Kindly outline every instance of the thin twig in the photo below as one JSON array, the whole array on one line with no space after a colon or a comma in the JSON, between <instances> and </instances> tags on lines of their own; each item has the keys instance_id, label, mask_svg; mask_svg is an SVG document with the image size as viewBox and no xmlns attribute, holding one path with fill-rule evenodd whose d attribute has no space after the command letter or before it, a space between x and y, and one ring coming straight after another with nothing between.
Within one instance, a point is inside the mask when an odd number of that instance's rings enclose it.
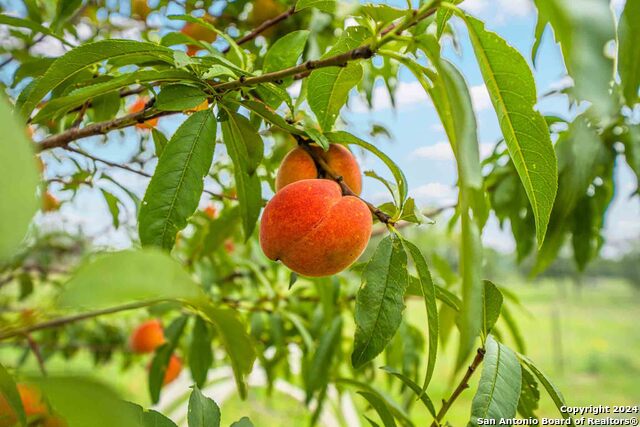
<instances>
[{"instance_id":1,"label":"thin twig","mask_svg":"<svg viewBox=\"0 0 640 427\"><path fill-rule=\"evenodd\" d=\"M40 323L0 333L0 341L22 335L26 335L32 332L62 326L68 324L118 312L136 309L146 307L161 302L158 300L139 302L98 310L78 314L54 319Z\"/></svg>"},{"instance_id":2,"label":"thin twig","mask_svg":"<svg viewBox=\"0 0 640 427\"><path fill-rule=\"evenodd\" d=\"M462 392L469 387L469 380L484 359L485 351L483 348L478 348L476 355L471 364L468 368L464 376L448 400L444 400L442 407L436 416L436 418L431 425L431 427L438 427L443 418L452 405Z\"/></svg>"},{"instance_id":3,"label":"thin twig","mask_svg":"<svg viewBox=\"0 0 640 427\"><path fill-rule=\"evenodd\" d=\"M65 146L64 149L71 152L81 155L90 159L95 162L99 162L111 167L117 168L123 170L148 178L152 178L152 175L141 170L135 169L125 165L117 163L101 158L95 156L86 152L69 146ZM206 189L202 191L219 200L227 199L230 200L237 200L237 197L220 193L216 193Z\"/></svg>"},{"instance_id":4,"label":"thin twig","mask_svg":"<svg viewBox=\"0 0 640 427\"><path fill-rule=\"evenodd\" d=\"M34 355L36 359L42 374L45 378L47 375L47 373L43 357L42 356L37 342L33 339L29 333L26 333L25 336L30 348Z\"/></svg>"},{"instance_id":5,"label":"thin twig","mask_svg":"<svg viewBox=\"0 0 640 427\"><path fill-rule=\"evenodd\" d=\"M248 33L236 40L236 44L240 45L245 43L254 39L263 32L268 29L272 27L285 20L291 16L296 12L295 6L293 6L287 10L279 15L271 19L266 20L257 27ZM231 47L227 46L226 48L222 50L222 53L228 53Z\"/></svg>"}]
</instances>

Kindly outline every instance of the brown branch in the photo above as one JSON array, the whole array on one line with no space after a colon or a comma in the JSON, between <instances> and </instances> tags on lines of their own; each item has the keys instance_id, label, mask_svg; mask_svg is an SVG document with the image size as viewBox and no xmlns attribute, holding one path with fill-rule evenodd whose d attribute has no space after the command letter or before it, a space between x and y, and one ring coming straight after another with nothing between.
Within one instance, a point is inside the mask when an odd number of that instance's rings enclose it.
<instances>
[{"instance_id":1,"label":"brown branch","mask_svg":"<svg viewBox=\"0 0 640 427\"><path fill-rule=\"evenodd\" d=\"M37 342L31 337L31 335L27 333L25 336L30 348L34 355L37 361L40 370L43 376L46 377L47 373L44 361Z\"/></svg>"},{"instance_id":2,"label":"brown branch","mask_svg":"<svg viewBox=\"0 0 640 427\"><path fill-rule=\"evenodd\" d=\"M373 215L381 222L388 225L394 225L394 223L391 216L385 213L371 203L367 201L351 190L347 184L344 181L343 177L337 174L317 152L312 149L309 144L313 141L307 140L300 136L294 135L300 146L302 148L311 156L314 162L323 175L330 178L340 185L343 195L347 195L355 197L359 199L365 203Z\"/></svg>"},{"instance_id":3,"label":"brown branch","mask_svg":"<svg viewBox=\"0 0 640 427\"><path fill-rule=\"evenodd\" d=\"M443 418L452 405L462 392L469 387L468 381L484 359L485 351L483 348L478 348L476 355L461 381L456 388L449 399L443 401L443 405L430 427L438 427Z\"/></svg>"},{"instance_id":4,"label":"brown branch","mask_svg":"<svg viewBox=\"0 0 640 427\"><path fill-rule=\"evenodd\" d=\"M32 332L50 328L54 328L68 324L93 318L104 315L111 314L123 311L146 307L161 302L158 300L153 301L137 302L105 309L97 310L83 313L54 319L40 323L20 328L7 331L0 333L0 340L6 339L22 335L26 335Z\"/></svg>"},{"instance_id":5,"label":"brown branch","mask_svg":"<svg viewBox=\"0 0 640 427\"><path fill-rule=\"evenodd\" d=\"M361 46L344 53L317 60L309 60L299 65L253 77L242 76L236 80L228 82L211 82L211 87L218 96L227 92L243 87L256 85L261 83L276 82L285 78L321 68L339 66L345 66L348 62L371 58L379 47L392 40L394 34L398 34L423 19L435 13L437 7L431 6L422 13L397 25L394 31L390 31L376 43ZM58 147L62 147L73 141L87 137L104 134L110 131L135 125L153 118L181 113L182 112L158 111L152 111L147 109L111 120L90 125L80 129L70 129L60 134L49 137L41 141L37 146L38 152Z\"/></svg>"},{"instance_id":6,"label":"brown branch","mask_svg":"<svg viewBox=\"0 0 640 427\"><path fill-rule=\"evenodd\" d=\"M295 6L293 6L284 12L277 16L271 19L266 20L254 29L248 33L236 40L236 44L240 45L250 41L254 39L263 32L271 27L272 27L285 20L291 16L296 13ZM226 53L230 51L230 46L228 46L222 50L222 53Z\"/></svg>"}]
</instances>

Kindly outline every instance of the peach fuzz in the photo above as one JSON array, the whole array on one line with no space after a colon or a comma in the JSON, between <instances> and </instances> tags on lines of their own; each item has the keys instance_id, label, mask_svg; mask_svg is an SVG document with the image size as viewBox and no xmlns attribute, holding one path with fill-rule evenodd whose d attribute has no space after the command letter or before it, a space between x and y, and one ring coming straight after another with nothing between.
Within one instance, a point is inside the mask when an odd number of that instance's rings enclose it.
<instances>
[{"instance_id":1,"label":"peach fuzz","mask_svg":"<svg viewBox=\"0 0 640 427\"><path fill-rule=\"evenodd\" d=\"M321 147L315 146L310 147L313 151L319 155L336 174L343 177L345 183L354 193L360 195L362 188L362 176L357 161L351 152L344 146L337 144L331 144L329 150L325 152ZM276 191L278 191L287 185L294 182L305 179L312 179L319 178L317 168L312 157L302 147L297 147L290 151L284 158L276 176Z\"/></svg>"},{"instance_id":2,"label":"peach fuzz","mask_svg":"<svg viewBox=\"0 0 640 427\"><path fill-rule=\"evenodd\" d=\"M130 337L129 344L132 351L136 353L149 353L154 351L154 350L165 342L164 332L161 324L159 320L150 320L143 323L136 328Z\"/></svg>"},{"instance_id":3,"label":"peach fuzz","mask_svg":"<svg viewBox=\"0 0 640 427\"><path fill-rule=\"evenodd\" d=\"M328 180L308 179L295 182L286 186L275 195L265 207L260 226L260 244L266 256L273 260L280 260L290 269L302 275L314 277L333 275L349 267L363 252L370 238L372 225L372 217L367 205L356 197L342 195L341 188L336 182Z\"/></svg>"}]
</instances>

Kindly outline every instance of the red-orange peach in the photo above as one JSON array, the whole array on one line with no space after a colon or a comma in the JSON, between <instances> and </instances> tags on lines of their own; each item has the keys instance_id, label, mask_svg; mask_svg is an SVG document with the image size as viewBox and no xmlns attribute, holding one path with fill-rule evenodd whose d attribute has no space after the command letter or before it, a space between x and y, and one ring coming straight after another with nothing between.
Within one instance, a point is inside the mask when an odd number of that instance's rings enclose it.
<instances>
[{"instance_id":1,"label":"red-orange peach","mask_svg":"<svg viewBox=\"0 0 640 427\"><path fill-rule=\"evenodd\" d=\"M43 416L47 414L48 410L43 400L42 395L38 389L30 385L19 383L17 385L17 389L20 396L25 413L27 417L36 416ZM4 397L0 393L0 427L13 426L17 421L17 416Z\"/></svg>"},{"instance_id":2,"label":"red-orange peach","mask_svg":"<svg viewBox=\"0 0 640 427\"><path fill-rule=\"evenodd\" d=\"M371 213L365 203L356 197L350 196L343 196L339 185L333 181L321 179L306 179L287 185L274 196L265 207L260 226L260 243L265 254L269 259L281 261L292 270L302 275L314 277L328 276L340 272L352 264L362 253L370 239L372 223Z\"/></svg>"},{"instance_id":3,"label":"red-orange peach","mask_svg":"<svg viewBox=\"0 0 640 427\"><path fill-rule=\"evenodd\" d=\"M341 145L337 144L331 144L329 150L325 152L322 148L315 146L311 146L311 149L320 156L335 173L343 177L344 181L354 193L360 194L362 187L362 178L359 166L354 156L348 149ZM278 191L290 183L305 179L313 179L318 178L318 171L313 159L303 148L297 147L289 152L284 158L276 176L276 191Z\"/></svg>"},{"instance_id":4,"label":"red-orange peach","mask_svg":"<svg viewBox=\"0 0 640 427\"><path fill-rule=\"evenodd\" d=\"M139 112L144 110L146 104L148 100L144 97L140 97L129 107L128 111L130 114ZM134 126L139 129L150 129L156 127L158 123L158 117L150 119L142 123L138 123Z\"/></svg>"},{"instance_id":5,"label":"red-orange peach","mask_svg":"<svg viewBox=\"0 0 640 427\"><path fill-rule=\"evenodd\" d=\"M213 43L217 38L217 33L209 28L194 22L187 22L181 30L182 33L196 40L209 43ZM187 56L194 56L201 48L201 46L190 44L187 47ZM207 15L203 19L214 26L215 23L215 18Z\"/></svg>"},{"instance_id":6,"label":"red-orange peach","mask_svg":"<svg viewBox=\"0 0 640 427\"><path fill-rule=\"evenodd\" d=\"M154 350L165 342L164 332L161 324L159 320L149 320L138 326L131 335L129 342L131 350L136 353L149 353L154 351Z\"/></svg>"},{"instance_id":7,"label":"red-orange peach","mask_svg":"<svg viewBox=\"0 0 640 427\"><path fill-rule=\"evenodd\" d=\"M179 375L182 369L182 361L179 357L175 355L171 355L163 381L163 385L167 385L176 379Z\"/></svg>"}]
</instances>

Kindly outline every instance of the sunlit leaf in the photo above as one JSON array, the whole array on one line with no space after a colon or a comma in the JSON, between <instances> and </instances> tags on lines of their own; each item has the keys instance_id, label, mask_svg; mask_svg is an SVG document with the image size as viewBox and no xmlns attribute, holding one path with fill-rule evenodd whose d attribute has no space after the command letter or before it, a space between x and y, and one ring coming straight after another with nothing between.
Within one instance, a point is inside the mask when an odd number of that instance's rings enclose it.
<instances>
[{"instance_id":1,"label":"sunlit leaf","mask_svg":"<svg viewBox=\"0 0 640 427\"><path fill-rule=\"evenodd\" d=\"M157 97L155 107L162 111L185 111L200 106L207 98L207 96L202 89L195 87L182 84L171 84L163 87Z\"/></svg>"},{"instance_id":2,"label":"sunlit leaf","mask_svg":"<svg viewBox=\"0 0 640 427\"><path fill-rule=\"evenodd\" d=\"M618 47L618 70L625 99L627 105L631 106L638 101L638 93L640 89L640 42L640 27L637 22L640 22L640 2L630 0L625 3L625 7L621 16L618 31L619 46Z\"/></svg>"},{"instance_id":3,"label":"sunlit leaf","mask_svg":"<svg viewBox=\"0 0 640 427\"><path fill-rule=\"evenodd\" d=\"M472 403L470 424L474 426L478 425L480 419L491 419L495 420L515 418L520 393L522 376L520 365L516 356L512 350L496 341L490 334L486 343L486 352L478 389Z\"/></svg>"},{"instance_id":4,"label":"sunlit leaf","mask_svg":"<svg viewBox=\"0 0 640 427\"><path fill-rule=\"evenodd\" d=\"M211 111L206 110L192 114L178 129L168 143L163 152L147 190L140 209L138 226L141 243L146 246L153 245L169 250L173 247L177 233L187 225L187 220L196 211L203 189L203 180L211 166L215 144L216 130L216 121Z\"/></svg>"},{"instance_id":5,"label":"sunlit leaf","mask_svg":"<svg viewBox=\"0 0 640 427\"><path fill-rule=\"evenodd\" d=\"M4 96L0 96L0 127L3 132L3 136L0 140L0 181L4 183L0 187L0 261L13 255L18 248L24 238L32 218L38 207L36 193L39 177L32 147L26 133L26 129L18 124L11 111Z\"/></svg>"},{"instance_id":6,"label":"sunlit leaf","mask_svg":"<svg viewBox=\"0 0 640 427\"><path fill-rule=\"evenodd\" d=\"M188 414L188 427L220 427L220 409L214 400L204 396L198 387L195 385L189 399Z\"/></svg>"}]
</instances>

